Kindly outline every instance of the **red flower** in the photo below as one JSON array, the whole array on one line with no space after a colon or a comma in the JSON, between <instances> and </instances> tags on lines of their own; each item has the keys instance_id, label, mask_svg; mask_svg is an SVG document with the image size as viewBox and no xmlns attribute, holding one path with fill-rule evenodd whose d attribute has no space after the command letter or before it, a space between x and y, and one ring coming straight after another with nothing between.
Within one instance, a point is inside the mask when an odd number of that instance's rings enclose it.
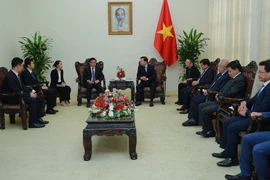
<instances>
[{"instance_id":1,"label":"red flower","mask_svg":"<svg viewBox=\"0 0 270 180\"><path fill-rule=\"evenodd\" d=\"M95 106L102 108L103 106L104 105L100 102L95 102Z\"/></svg>"},{"instance_id":2,"label":"red flower","mask_svg":"<svg viewBox=\"0 0 270 180\"><path fill-rule=\"evenodd\" d=\"M124 108L124 105L120 104L117 104L115 108L116 110L120 110Z\"/></svg>"}]
</instances>

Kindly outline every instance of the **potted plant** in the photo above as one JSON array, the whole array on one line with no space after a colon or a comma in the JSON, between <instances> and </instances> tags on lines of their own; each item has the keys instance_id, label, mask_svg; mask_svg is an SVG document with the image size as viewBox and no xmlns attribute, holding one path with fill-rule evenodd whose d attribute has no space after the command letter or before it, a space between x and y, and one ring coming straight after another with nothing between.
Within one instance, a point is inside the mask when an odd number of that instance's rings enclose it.
<instances>
[{"instance_id":1,"label":"potted plant","mask_svg":"<svg viewBox=\"0 0 270 180\"><path fill-rule=\"evenodd\" d=\"M23 52L23 56L24 58L29 57L33 58L34 60L35 65L34 72L37 78L40 82L44 82L46 79L44 75L45 72L51 67L50 63L52 63L51 57L49 55L49 51L51 47L52 38L46 38L45 36L41 36L39 32L36 32L31 38L25 37L21 37L22 40L18 42L21 44L21 48Z\"/></svg>"},{"instance_id":2,"label":"potted plant","mask_svg":"<svg viewBox=\"0 0 270 180\"><path fill-rule=\"evenodd\" d=\"M204 52L205 47L207 46L207 41L210 39L201 37L205 34L201 33L203 32L197 33L197 30L192 28L189 33L189 34L184 31L183 32L184 36L178 35L178 46L177 53L179 56L179 62L182 67L185 67L185 63L186 59L190 57L194 58L195 62L195 66L197 67L199 66L198 59L198 58L202 52ZM182 77L183 79L183 76L180 75L180 79Z\"/></svg>"}]
</instances>

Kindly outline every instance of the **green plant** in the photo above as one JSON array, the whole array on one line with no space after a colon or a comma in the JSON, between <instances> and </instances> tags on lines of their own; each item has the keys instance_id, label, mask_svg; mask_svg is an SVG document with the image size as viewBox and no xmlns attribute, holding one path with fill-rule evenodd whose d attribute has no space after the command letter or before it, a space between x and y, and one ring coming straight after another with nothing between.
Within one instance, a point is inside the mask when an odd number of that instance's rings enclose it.
<instances>
[{"instance_id":1,"label":"green plant","mask_svg":"<svg viewBox=\"0 0 270 180\"><path fill-rule=\"evenodd\" d=\"M188 35L184 30L183 32L184 36L178 35L178 46L177 53L179 56L179 62L181 66L185 67L185 63L186 59L191 58L189 57L194 58L196 68L197 67L199 66L198 58L202 52L204 52L205 47L207 46L207 40L208 42L209 38L203 38L203 32L197 33L197 30L192 28Z\"/></svg>"},{"instance_id":2,"label":"green plant","mask_svg":"<svg viewBox=\"0 0 270 180\"><path fill-rule=\"evenodd\" d=\"M41 36L39 32L36 32L33 37L31 34L31 38L25 37L21 37L22 40L18 42L21 44L21 48L23 52L23 58L30 57L34 59L35 66L34 71L36 76L38 80L42 82L46 80L44 73L51 67L50 63L52 63L51 57L49 57L49 51L51 47L52 39L50 38L46 38L45 36Z\"/></svg>"}]
</instances>

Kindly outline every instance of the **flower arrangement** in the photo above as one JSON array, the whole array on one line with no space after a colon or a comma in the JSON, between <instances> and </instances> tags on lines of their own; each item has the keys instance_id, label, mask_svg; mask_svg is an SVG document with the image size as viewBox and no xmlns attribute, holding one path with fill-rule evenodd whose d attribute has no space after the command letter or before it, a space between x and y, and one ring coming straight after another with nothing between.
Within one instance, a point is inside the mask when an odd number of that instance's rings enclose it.
<instances>
[{"instance_id":1,"label":"flower arrangement","mask_svg":"<svg viewBox=\"0 0 270 180\"><path fill-rule=\"evenodd\" d=\"M117 76L120 80L121 79L125 77L125 71L123 70L124 69L118 66L117 67Z\"/></svg>"},{"instance_id":2,"label":"flower arrangement","mask_svg":"<svg viewBox=\"0 0 270 180\"><path fill-rule=\"evenodd\" d=\"M102 118L109 119L114 119L118 118L121 119L121 117L132 117L136 109L134 103L127 96L122 94L120 89L114 93L107 90L106 89L105 93L98 96L95 101L91 108L89 108L89 112L91 113L92 117Z\"/></svg>"}]
</instances>

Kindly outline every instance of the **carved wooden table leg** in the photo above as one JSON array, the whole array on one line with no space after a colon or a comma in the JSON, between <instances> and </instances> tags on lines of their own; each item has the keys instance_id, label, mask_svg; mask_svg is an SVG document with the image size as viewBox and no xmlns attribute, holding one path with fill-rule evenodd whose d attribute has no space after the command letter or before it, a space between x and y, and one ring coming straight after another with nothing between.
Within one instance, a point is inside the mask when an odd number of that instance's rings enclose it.
<instances>
[{"instance_id":1,"label":"carved wooden table leg","mask_svg":"<svg viewBox=\"0 0 270 180\"><path fill-rule=\"evenodd\" d=\"M129 129L129 131L128 129L126 133L129 137L129 149L130 157L132 160L136 160L137 159L136 146L137 141L136 136L136 129Z\"/></svg>"},{"instance_id":2,"label":"carved wooden table leg","mask_svg":"<svg viewBox=\"0 0 270 180\"><path fill-rule=\"evenodd\" d=\"M131 97L132 101L134 101L135 95L135 91L134 84L132 84L131 87Z\"/></svg>"},{"instance_id":3,"label":"carved wooden table leg","mask_svg":"<svg viewBox=\"0 0 270 180\"><path fill-rule=\"evenodd\" d=\"M84 130L83 133L83 143L85 151L84 158L85 161L89 161L91 159L92 151L92 136L91 131L87 130Z\"/></svg>"}]
</instances>

